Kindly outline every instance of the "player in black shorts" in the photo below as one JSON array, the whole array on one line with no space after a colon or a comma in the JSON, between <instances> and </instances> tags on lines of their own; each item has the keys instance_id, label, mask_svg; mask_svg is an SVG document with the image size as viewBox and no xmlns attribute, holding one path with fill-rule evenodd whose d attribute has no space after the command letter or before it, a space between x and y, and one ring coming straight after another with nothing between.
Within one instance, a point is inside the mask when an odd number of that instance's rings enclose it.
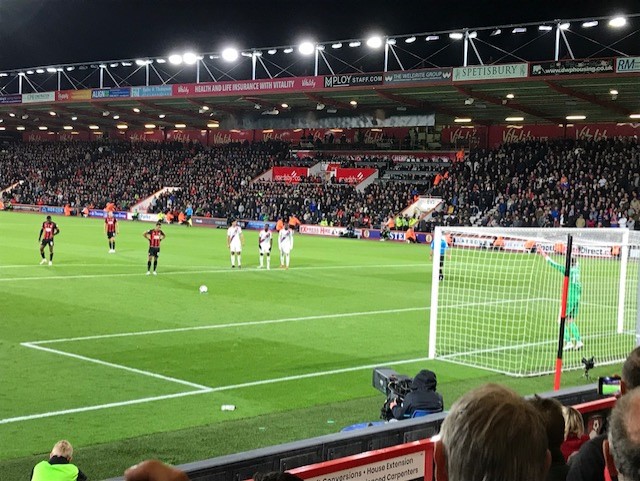
<instances>
[{"instance_id":1,"label":"player in black shorts","mask_svg":"<svg viewBox=\"0 0 640 481\"><path fill-rule=\"evenodd\" d=\"M156 269L157 267L158 257L160 250L160 244L162 240L166 237L164 233L161 229L161 223L157 222L155 228L145 232L143 235L149 242L149 246L147 267L148 269L146 275L151 275L151 264L153 260L153 275L157 275Z\"/></svg>"},{"instance_id":2,"label":"player in black shorts","mask_svg":"<svg viewBox=\"0 0 640 481\"><path fill-rule=\"evenodd\" d=\"M47 216L45 221L42 225L38 240L40 244L40 254L42 259L40 263L41 265L47 263L44 252L45 246L49 245L49 259L48 264L52 266L52 261L54 253L54 237L60 232L56 223L52 221L51 216Z\"/></svg>"}]
</instances>

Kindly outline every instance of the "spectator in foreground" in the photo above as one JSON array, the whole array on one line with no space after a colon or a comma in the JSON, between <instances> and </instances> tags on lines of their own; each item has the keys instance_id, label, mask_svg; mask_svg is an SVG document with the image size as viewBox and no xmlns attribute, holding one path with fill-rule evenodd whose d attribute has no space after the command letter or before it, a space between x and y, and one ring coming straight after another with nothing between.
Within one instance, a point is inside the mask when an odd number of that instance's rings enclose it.
<instances>
[{"instance_id":1,"label":"spectator in foreground","mask_svg":"<svg viewBox=\"0 0 640 481\"><path fill-rule=\"evenodd\" d=\"M581 413L574 408L569 406L563 406L563 414L565 421L565 439L561 447L561 449L566 461L569 462L573 454L577 452L583 444L590 440L589 436L585 434L584 425L584 421Z\"/></svg>"},{"instance_id":2,"label":"spectator in foreground","mask_svg":"<svg viewBox=\"0 0 640 481\"><path fill-rule=\"evenodd\" d=\"M607 437L607 434L602 434L586 442L572 458L569 473L567 477L567 481L604 481L605 460L603 450L603 444ZM626 393L640 386L640 347L636 347L629 355L623 365L621 376L620 391L621 396L624 397Z\"/></svg>"},{"instance_id":3,"label":"spectator in foreground","mask_svg":"<svg viewBox=\"0 0 640 481\"><path fill-rule=\"evenodd\" d=\"M61 440L54 445L50 455L49 460L42 461L35 466L32 472L31 481L49 481L53 480L60 481L84 481L88 478L77 466L71 463L73 456L73 447L67 440Z\"/></svg>"},{"instance_id":4,"label":"spectator in foreground","mask_svg":"<svg viewBox=\"0 0 640 481\"><path fill-rule=\"evenodd\" d=\"M410 388L410 392L399 403L396 399L388 405L395 419L400 420L410 417L417 410L427 411L432 414L443 411L443 399L441 395L436 392L437 384L437 378L435 373L429 370L421 370L415 377L411 383Z\"/></svg>"},{"instance_id":5,"label":"spectator in foreground","mask_svg":"<svg viewBox=\"0 0 640 481\"><path fill-rule=\"evenodd\" d=\"M494 384L488 384L468 392L455 402L441 426L441 438L436 442L434 456L436 466L435 471L435 481L467 481L480 480L503 481L538 481L546 479L551 459L548 447L547 436L542 417L531 405L516 393L504 387Z\"/></svg>"},{"instance_id":6,"label":"spectator in foreground","mask_svg":"<svg viewBox=\"0 0 640 481\"><path fill-rule=\"evenodd\" d=\"M561 446L564 440L565 426L565 420L563 414L563 407L557 399L549 398L542 398L536 396L529 401L532 405L543 417L547 434L548 444L548 448L551 455L551 463L546 481L565 481L569 468L566 463L565 458L561 450Z\"/></svg>"},{"instance_id":7,"label":"spectator in foreground","mask_svg":"<svg viewBox=\"0 0 640 481\"><path fill-rule=\"evenodd\" d=\"M158 460L147 460L131 467L125 471L124 475L125 481L188 481L187 475L183 472Z\"/></svg>"},{"instance_id":8,"label":"spectator in foreground","mask_svg":"<svg viewBox=\"0 0 640 481\"><path fill-rule=\"evenodd\" d=\"M640 390L634 390L620 399L612 411L609 430L608 439L604 441L603 447L607 470L612 480L617 477L618 481L640 481Z\"/></svg>"}]
</instances>

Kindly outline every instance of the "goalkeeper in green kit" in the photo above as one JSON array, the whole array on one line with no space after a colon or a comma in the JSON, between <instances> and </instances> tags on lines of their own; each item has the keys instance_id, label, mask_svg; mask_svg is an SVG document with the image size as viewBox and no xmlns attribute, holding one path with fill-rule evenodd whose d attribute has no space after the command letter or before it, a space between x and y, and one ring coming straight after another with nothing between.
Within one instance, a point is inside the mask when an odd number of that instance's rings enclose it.
<instances>
[{"instance_id":1,"label":"goalkeeper in green kit","mask_svg":"<svg viewBox=\"0 0 640 481\"><path fill-rule=\"evenodd\" d=\"M572 257L569 278L569 283L566 312L566 321L564 334L565 344L563 350L581 349L584 346L576 321L578 315L581 296L582 294L582 285L580 281L580 267L577 262L575 257ZM545 259L549 265L564 275L565 273L565 266L552 260L548 254L540 249L537 250Z\"/></svg>"}]
</instances>

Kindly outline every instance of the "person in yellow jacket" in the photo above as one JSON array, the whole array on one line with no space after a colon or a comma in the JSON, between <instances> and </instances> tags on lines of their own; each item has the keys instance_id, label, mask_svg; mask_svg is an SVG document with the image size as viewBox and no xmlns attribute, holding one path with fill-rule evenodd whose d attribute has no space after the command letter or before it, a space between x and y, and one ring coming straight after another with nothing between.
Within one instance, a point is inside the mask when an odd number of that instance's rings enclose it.
<instances>
[{"instance_id":1,"label":"person in yellow jacket","mask_svg":"<svg viewBox=\"0 0 640 481\"><path fill-rule=\"evenodd\" d=\"M77 466L71 463L73 456L73 449L70 443L65 440L61 440L54 445L48 460L41 461L33 469L31 477L31 481L86 481L87 477Z\"/></svg>"}]
</instances>

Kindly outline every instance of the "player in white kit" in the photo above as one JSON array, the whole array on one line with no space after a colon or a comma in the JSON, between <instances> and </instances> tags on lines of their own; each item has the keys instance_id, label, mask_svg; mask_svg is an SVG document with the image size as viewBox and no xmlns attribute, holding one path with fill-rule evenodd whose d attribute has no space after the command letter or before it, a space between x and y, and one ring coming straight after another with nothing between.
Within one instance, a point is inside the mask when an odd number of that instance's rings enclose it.
<instances>
[{"instance_id":1,"label":"player in white kit","mask_svg":"<svg viewBox=\"0 0 640 481\"><path fill-rule=\"evenodd\" d=\"M269 228L268 224L264 224L264 230L260 231L259 236L259 245L260 263L259 268L263 268L264 264L264 258L266 255L266 260L267 270L271 269L270 268L270 253L272 246L272 233Z\"/></svg>"},{"instance_id":2,"label":"player in white kit","mask_svg":"<svg viewBox=\"0 0 640 481\"><path fill-rule=\"evenodd\" d=\"M241 255L242 247L244 244L244 238L242 230L235 219L230 226L227 231L227 245L230 250L231 258L231 267L234 268L236 267L236 258L237 262L238 268L241 268Z\"/></svg>"},{"instance_id":3,"label":"player in white kit","mask_svg":"<svg viewBox=\"0 0 640 481\"><path fill-rule=\"evenodd\" d=\"M284 228L280 230L279 235L278 241L280 253L280 259L281 263L280 267L288 269L290 262L290 253L293 248L293 232L285 222Z\"/></svg>"}]
</instances>

